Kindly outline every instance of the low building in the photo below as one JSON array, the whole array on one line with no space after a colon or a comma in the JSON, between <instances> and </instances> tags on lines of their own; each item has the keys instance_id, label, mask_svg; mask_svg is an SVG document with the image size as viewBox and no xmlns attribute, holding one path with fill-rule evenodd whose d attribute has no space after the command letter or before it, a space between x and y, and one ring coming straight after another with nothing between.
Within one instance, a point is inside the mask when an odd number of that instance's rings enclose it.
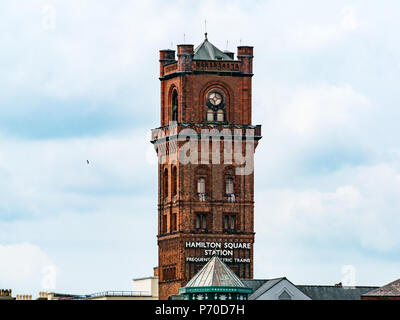
<instances>
[{"instance_id":1,"label":"low building","mask_svg":"<svg viewBox=\"0 0 400 320\"><path fill-rule=\"evenodd\" d=\"M188 282L186 286L179 289L179 295L175 295L170 298L173 300L352 300L371 299L374 297L380 297L380 299L400 299L400 279L388 285L381 288L370 286L344 286L340 283L333 285L295 285L285 277L270 279L239 279L233 271L224 263L219 258L215 256Z\"/></svg>"},{"instance_id":2,"label":"low building","mask_svg":"<svg viewBox=\"0 0 400 320\"><path fill-rule=\"evenodd\" d=\"M249 298L249 300L361 300L361 297L366 293L378 288L371 286L357 286L353 287L343 286L341 284L333 285L296 285L284 277L281 278L269 279L242 280L246 286L253 288L254 292Z\"/></svg>"},{"instance_id":3,"label":"low building","mask_svg":"<svg viewBox=\"0 0 400 320\"><path fill-rule=\"evenodd\" d=\"M255 290L253 294L249 297L249 300L311 300L311 298L306 295L294 285L294 284L284 277L280 278L265 280L242 280L246 286L251 287Z\"/></svg>"},{"instance_id":4,"label":"low building","mask_svg":"<svg viewBox=\"0 0 400 320\"><path fill-rule=\"evenodd\" d=\"M38 296L36 300L81 300L86 296L80 295L70 294L51 292L39 292Z\"/></svg>"},{"instance_id":5,"label":"low building","mask_svg":"<svg viewBox=\"0 0 400 320\"><path fill-rule=\"evenodd\" d=\"M103 291L105 292L100 292L88 295L83 297L82 300L157 300L158 298L153 297L150 292L144 291Z\"/></svg>"},{"instance_id":6,"label":"low building","mask_svg":"<svg viewBox=\"0 0 400 320\"><path fill-rule=\"evenodd\" d=\"M16 299L14 300L32 300L32 295L28 294L18 294L17 296L16 294Z\"/></svg>"},{"instance_id":7,"label":"low building","mask_svg":"<svg viewBox=\"0 0 400 320\"><path fill-rule=\"evenodd\" d=\"M1 289L0 292L0 300L14 300L16 299L12 297L12 290L10 289Z\"/></svg>"},{"instance_id":8,"label":"low building","mask_svg":"<svg viewBox=\"0 0 400 320\"><path fill-rule=\"evenodd\" d=\"M158 300L158 277L154 276L150 277L139 278L133 279L133 287L134 291L108 291L96 293L89 295L85 296L84 300Z\"/></svg>"},{"instance_id":9,"label":"low building","mask_svg":"<svg viewBox=\"0 0 400 320\"><path fill-rule=\"evenodd\" d=\"M368 292L377 288L372 286L348 286L336 285L332 286L326 285L297 285L297 288L313 300L361 300L362 295Z\"/></svg>"},{"instance_id":10,"label":"low building","mask_svg":"<svg viewBox=\"0 0 400 320\"><path fill-rule=\"evenodd\" d=\"M51 292L39 292L37 300L158 300L158 277L152 276L154 277L147 277L143 278L133 279L134 283L134 291L107 291L99 292L91 294L83 295L68 294Z\"/></svg>"},{"instance_id":11,"label":"low building","mask_svg":"<svg viewBox=\"0 0 400 320\"><path fill-rule=\"evenodd\" d=\"M158 284L159 284L159 280L158 276L155 275L155 276L139 278L133 279L134 285L134 291L139 292L146 292L150 294L151 300L158 300L158 293L159 289Z\"/></svg>"},{"instance_id":12,"label":"low building","mask_svg":"<svg viewBox=\"0 0 400 320\"><path fill-rule=\"evenodd\" d=\"M379 288L375 288L375 289L362 295L362 300L400 300L400 279L399 279L390 283Z\"/></svg>"}]
</instances>

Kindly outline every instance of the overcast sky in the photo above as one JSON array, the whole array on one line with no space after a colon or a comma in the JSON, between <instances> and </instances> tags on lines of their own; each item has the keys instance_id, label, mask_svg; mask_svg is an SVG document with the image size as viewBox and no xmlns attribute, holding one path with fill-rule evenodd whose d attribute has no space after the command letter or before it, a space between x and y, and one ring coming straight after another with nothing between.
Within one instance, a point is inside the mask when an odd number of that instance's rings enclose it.
<instances>
[{"instance_id":1,"label":"overcast sky","mask_svg":"<svg viewBox=\"0 0 400 320\"><path fill-rule=\"evenodd\" d=\"M253 123L263 125L263 137L257 150L255 169L255 278L271 278L285 276L295 284L333 284L344 280L351 269L357 285L383 285L400 277L400 142L399 117L400 44L398 40L400 3L396 1L323 1L317 0L295 1L276 0L266 1L202 1L2 0L0 7L0 288L13 288L15 293L37 293L45 288L67 293L90 293L107 290L132 290L132 278L150 276L157 263L157 169L154 150L149 142L151 128L159 127L159 49L174 48L185 40L197 46L204 39L204 22L207 18L208 40L221 49L235 51L239 44L254 46Z\"/></svg>"}]
</instances>

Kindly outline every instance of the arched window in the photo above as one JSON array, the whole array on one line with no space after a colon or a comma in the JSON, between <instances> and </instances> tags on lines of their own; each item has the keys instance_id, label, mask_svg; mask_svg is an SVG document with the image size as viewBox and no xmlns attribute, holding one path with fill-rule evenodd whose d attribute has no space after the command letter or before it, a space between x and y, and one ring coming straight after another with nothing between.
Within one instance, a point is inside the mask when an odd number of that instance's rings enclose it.
<instances>
[{"instance_id":1,"label":"arched window","mask_svg":"<svg viewBox=\"0 0 400 320\"><path fill-rule=\"evenodd\" d=\"M168 169L166 169L164 170L163 181L163 193L164 199L167 199L168 197Z\"/></svg>"},{"instance_id":2,"label":"arched window","mask_svg":"<svg viewBox=\"0 0 400 320\"><path fill-rule=\"evenodd\" d=\"M177 191L177 168L174 166L172 170L172 186L171 195L174 199L174 200L176 199Z\"/></svg>"},{"instance_id":3,"label":"arched window","mask_svg":"<svg viewBox=\"0 0 400 320\"><path fill-rule=\"evenodd\" d=\"M205 178L202 177L198 179L197 186L197 192L200 194L205 194Z\"/></svg>"},{"instance_id":4,"label":"arched window","mask_svg":"<svg viewBox=\"0 0 400 320\"><path fill-rule=\"evenodd\" d=\"M172 121L178 121L178 93L175 89L173 92L172 99Z\"/></svg>"},{"instance_id":5,"label":"arched window","mask_svg":"<svg viewBox=\"0 0 400 320\"><path fill-rule=\"evenodd\" d=\"M207 105L206 118L208 122L224 122L225 120L225 103L223 95L218 91L211 91L209 94L208 92L206 104Z\"/></svg>"}]
</instances>

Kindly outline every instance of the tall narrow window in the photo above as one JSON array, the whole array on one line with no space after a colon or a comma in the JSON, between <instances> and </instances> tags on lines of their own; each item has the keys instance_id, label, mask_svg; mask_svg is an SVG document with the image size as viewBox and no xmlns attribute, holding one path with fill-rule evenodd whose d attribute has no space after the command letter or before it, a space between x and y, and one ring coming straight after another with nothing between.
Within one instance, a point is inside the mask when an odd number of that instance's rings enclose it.
<instances>
[{"instance_id":1,"label":"tall narrow window","mask_svg":"<svg viewBox=\"0 0 400 320\"><path fill-rule=\"evenodd\" d=\"M172 185L171 196L174 198L176 198L177 192L177 168L174 166L172 170Z\"/></svg>"},{"instance_id":2,"label":"tall narrow window","mask_svg":"<svg viewBox=\"0 0 400 320\"><path fill-rule=\"evenodd\" d=\"M176 213L172 213L171 218L171 232L173 232L177 231L177 215Z\"/></svg>"},{"instance_id":3,"label":"tall narrow window","mask_svg":"<svg viewBox=\"0 0 400 320\"><path fill-rule=\"evenodd\" d=\"M174 90L172 98L172 121L178 121L178 94L176 90Z\"/></svg>"},{"instance_id":4,"label":"tall narrow window","mask_svg":"<svg viewBox=\"0 0 400 320\"><path fill-rule=\"evenodd\" d=\"M230 216L230 227L229 225L231 231L235 230L236 226L235 225L235 216Z\"/></svg>"},{"instance_id":5,"label":"tall narrow window","mask_svg":"<svg viewBox=\"0 0 400 320\"><path fill-rule=\"evenodd\" d=\"M217 112L217 121L219 122L223 122L224 120L224 111L222 109L218 109Z\"/></svg>"},{"instance_id":6,"label":"tall narrow window","mask_svg":"<svg viewBox=\"0 0 400 320\"><path fill-rule=\"evenodd\" d=\"M234 193L234 190L233 179L229 177L227 178L226 179L226 194L229 195Z\"/></svg>"},{"instance_id":7,"label":"tall narrow window","mask_svg":"<svg viewBox=\"0 0 400 320\"><path fill-rule=\"evenodd\" d=\"M228 230L229 228L229 216L227 215L225 216L224 217L224 230Z\"/></svg>"},{"instance_id":8,"label":"tall narrow window","mask_svg":"<svg viewBox=\"0 0 400 320\"><path fill-rule=\"evenodd\" d=\"M214 121L214 112L213 110L209 108L207 111L207 121L212 122Z\"/></svg>"},{"instance_id":9,"label":"tall narrow window","mask_svg":"<svg viewBox=\"0 0 400 320\"><path fill-rule=\"evenodd\" d=\"M164 200L167 200L168 198L168 169L166 169L164 170L163 183L163 190Z\"/></svg>"},{"instance_id":10,"label":"tall narrow window","mask_svg":"<svg viewBox=\"0 0 400 320\"><path fill-rule=\"evenodd\" d=\"M165 214L161 216L162 220L162 228L161 233L163 233L163 234L167 233L167 215Z\"/></svg>"},{"instance_id":11,"label":"tall narrow window","mask_svg":"<svg viewBox=\"0 0 400 320\"><path fill-rule=\"evenodd\" d=\"M200 194L205 194L205 178L201 177L203 178L199 178L197 184L197 192Z\"/></svg>"}]
</instances>

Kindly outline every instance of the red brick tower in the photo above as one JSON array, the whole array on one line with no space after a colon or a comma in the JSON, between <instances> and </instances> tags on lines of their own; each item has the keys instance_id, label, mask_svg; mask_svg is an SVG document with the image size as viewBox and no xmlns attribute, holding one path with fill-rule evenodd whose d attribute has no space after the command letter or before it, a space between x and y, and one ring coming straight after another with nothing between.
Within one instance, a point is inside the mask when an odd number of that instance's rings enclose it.
<instances>
[{"instance_id":1,"label":"red brick tower","mask_svg":"<svg viewBox=\"0 0 400 320\"><path fill-rule=\"evenodd\" d=\"M261 126L253 126L251 122L251 104L253 47L245 46L238 47L237 60L232 52L222 52L208 41L206 36L204 42L194 50L193 45L185 44L177 46L177 61L174 50L160 50L161 109L161 127L153 130L152 137L159 159L158 172L159 181L158 198L159 295L160 299L167 299L188 282L213 255L219 256L240 278L249 279L253 278L254 206L254 172L238 174L237 168L244 166L234 161L226 160L226 145L233 147L235 139L240 139L238 145L243 146L243 156L245 148L245 132L253 131L254 137L253 153L261 136ZM182 153L184 146L191 138L198 139L198 143L189 153L199 152L194 157L199 161L184 162ZM232 132L233 136L224 134L220 143L200 142L206 131L213 132ZM182 140L178 135L185 131L185 135Z\"/></svg>"}]
</instances>

